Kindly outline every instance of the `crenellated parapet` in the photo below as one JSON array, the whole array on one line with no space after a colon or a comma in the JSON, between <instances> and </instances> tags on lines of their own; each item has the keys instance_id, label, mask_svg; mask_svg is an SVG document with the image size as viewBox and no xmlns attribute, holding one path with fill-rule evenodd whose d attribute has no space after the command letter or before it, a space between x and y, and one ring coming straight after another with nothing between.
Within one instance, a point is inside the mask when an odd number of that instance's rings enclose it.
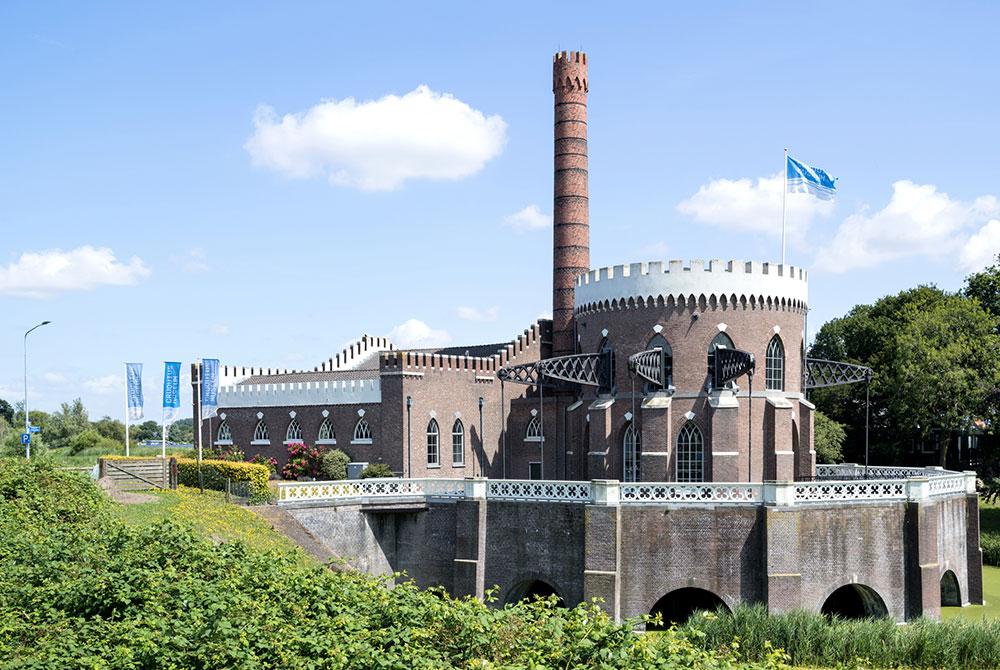
<instances>
[{"instance_id":1,"label":"crenellated parapet","mask_svg":"<svg viewBox=\"0 0 1000 670\"><path fill-rule=\"evenodd\" d=\"M377 403L381 402L381 384L379 379L253 384L243 384L221 387L219 391L219 406L225 408L312 405L335 405Z\"/></svg>"},{"instance_id":2,"label":"crenellated parapet","mask_svg":"<svg viewBox=\"0 0 1000 670\"><path fill-rule=\"evenodd\" d=\"M709 309L721 308L770 309L804 311L808 304L808 273L800 267L763 262L711 260L707 263L700 260L684 261L675 260L667 262L634 263L594 269L578 276L576 288L576 313L658 306Z\"/></svg>"},{"instance_id":3,"label":"crenellated parapet","mask_svg":"<svg viewBox=\"0 0 1000 670\"><path fill-rule=\"evenodd\" d=\"M387 337L381 337L364 334L361 338L348 346L340 353L324 362L312 370L316 372L335 371L354 369L362 362L369 359L373 353L394 350L395 346L391 343Z\"/></svg>"},{"instance_id":4,"label":"crenellated parapet","mask_svg":"<svg viewBox=\"0 0 1000 670\"><path fill-rule=\"evenodd\" d=\"M535 351L534 357L537 358L537 352L540 346L541 334L540 324L536 322L510 342L502 346L496 355L484 356L452 355L428 352L397 350L382 352L380 356L380 372L396 373L433 371L438 372L472 372L493 377L498 369L527 352Z\"/></svg>"}]
</instances>

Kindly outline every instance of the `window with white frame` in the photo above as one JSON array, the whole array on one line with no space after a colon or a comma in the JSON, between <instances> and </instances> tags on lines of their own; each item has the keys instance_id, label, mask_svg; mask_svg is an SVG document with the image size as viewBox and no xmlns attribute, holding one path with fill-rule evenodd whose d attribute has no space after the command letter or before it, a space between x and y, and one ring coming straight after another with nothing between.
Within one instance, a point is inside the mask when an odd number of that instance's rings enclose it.
<instances>
[{"instance_id":1,"label":"window with white frame","mask_svg":"<svg viewBox=\"0 0 1000 670\"><path fill-rule=\"evenodd\" d=\"M231 445L233 440L231 428L225 419L221 423L217 432L216 445Z\"/></svg>"},{"instance_id":2,"label":"window with white frame","mask_svg":"<svg viewBox=\"0 0 1000 670\"><path fill-rule=\"evenodd\" d=\"M766 374L765 378L767 390L784 390L784 379L785 357L784 347L779 335L775 334L769 342L766 352Z\"/></svg>"},{"instance_id":3,"label":"window with white frame","mask_svg":"<svg viewBox=\"0 0 1000 670\"><path fill-rule=\"evenodd\" d=\"M263 419L260 419L256 425L251 443L251 444L256 445L270 444L269 435L267 425Z\"/></svg>"},{"instance_id":4,"label":"window with white frame","mask_svg":"<svg viewBox=\"0 0 1000 670\"><path fill-rule=\"evenodd\" d=\"M286 444L299 443L303 442L301 426L296 418L292 418L287 428L286 433L285 442Z\"/></svg>"},{"instance_id":5,"label":"window with white frame","mask_svg":"<svg viewBox=\"0 0 1000 670\"><path fill-rule=\"evenodd\" d=\"M452 459L453 465L464 465L464 427L460 419L456 419L453 425L452 434Z\"/></svg>"},{"instance_id":6,"label":"window with white frame","mask_svg":"<svg viewBox=\"0 0 1000 670\"><path fill-rule=\"evenodd\" d=\"M372 433L368 422L363 418L361 418L356 425L352 442L354 444L372 444Z\"/></svg>"},{"instance_id":7,"label":"window with white frame","mask_svg":"<svg viewBox=\"0 0 1000 670\"><path fill-rule=\"evenodd\" d=\"M623 481L630 482L634 482L639 481L640 469L640 437L638 432L635 428L635 423L630 421L627 425L623 434Z\"/></svg>"},{"instance_id":8,"label":"window with white frame","mask_svg":"<svg viewBox=\"0 0 1000 670\"><path fill-rule=\"evenodd\" d=\"M325 417L319 428L318 435L317 444L336 444L336 437L333 425L328 418Z\"/></svg>"},{"instance_id":9,"label":"window with white frame","mask_svg":"<svg viewBox=\"0 0 1000 670\"><path fill-rule=\"evenodd\" d=\"M527 426L524 440L530 442L542 442L542 435L540 422L537 416L533 416Z\"/></svg>"},{"instance_id":10,"label":"window with white frame","mask_svg":"<svg viewBox=\"0 0 1000 670\"><path fill-rule=\"evenodd\" d=\"M436 419L432 418L428 424L426 433L427 441L427 465L434 466L440 465L439 434L439 428Z\"/></svg>"},{"instance_id":11,"label":"window with white frame","mask_svg":"<svg viewBox=\"0 0 1000 670\"><path fill-rule=\"evenodd\" d=\"M704 441L702 433L696 424L689 420L681 429L677 439L676 461L677 465L677 482L699 482L704 481Z\"/></svg>"}]
</instances>

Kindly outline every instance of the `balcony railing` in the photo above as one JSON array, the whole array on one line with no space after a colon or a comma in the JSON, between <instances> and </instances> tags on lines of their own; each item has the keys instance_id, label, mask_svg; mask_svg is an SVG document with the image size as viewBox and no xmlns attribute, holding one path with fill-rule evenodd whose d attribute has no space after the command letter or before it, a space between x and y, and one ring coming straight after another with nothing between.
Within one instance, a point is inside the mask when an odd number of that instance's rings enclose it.
<instances>
[{"instance_id":1,"label":"balcony railing","mask_svg":"<svg viewBox=\"0 0 1000 670\"><path fill-rule=\"evenodd\" d=\"M485 500L610 505L751 505L776 505L836 504L879 501L916 501L975 493L975 473L947 471L935 468L868 468L868 478L855 476L862 465L817 466L817 481L736 483L620 482L614 480L560 481L421 478L377 478L361 480L279 483L278 488L278 505L341 504L362 504L373 501L436 501Z\"/></svg>"}]
</instances>

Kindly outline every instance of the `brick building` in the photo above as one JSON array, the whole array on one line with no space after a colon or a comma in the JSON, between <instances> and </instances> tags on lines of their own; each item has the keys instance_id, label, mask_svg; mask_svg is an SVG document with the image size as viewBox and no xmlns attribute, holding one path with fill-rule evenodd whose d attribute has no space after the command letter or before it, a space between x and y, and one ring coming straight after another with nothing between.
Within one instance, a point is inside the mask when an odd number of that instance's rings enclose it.
<instances>
[{"instance_id":1,"label":"brick building","mask_svg":"<svg viewBox=\"0 0 1000 670\"><path fill-rule=\"evenodd\" d=\"M507 343L401 351L385 338L366 335L310 372L242 367L222 361L219 417L202 421L203 444L223 448L238 445L249 457L258 453L284 461L288 444L299 442L342 449L356 462L384 462L404 477L449 477L481 476L532 479L617 479L625 481L746 481L808 479L814 475L812 406L804 398L802 385L803 341L807 300L807 274L799 268L768 263L733 261L642 263L590 269L587 128L588 69L585 53L561 51L553 59L554 126L553 319L538 321ZM563 356L604 351L615 364L609 384L600 387L566 384L551 387L502 383L498 371ZM716 346L753 352L758 363L752 394L747 378L712 389L706 360ZM663 352L660 384L632 375L626 362L632 354L657 348Z\"/></svg>"}]
</instances>

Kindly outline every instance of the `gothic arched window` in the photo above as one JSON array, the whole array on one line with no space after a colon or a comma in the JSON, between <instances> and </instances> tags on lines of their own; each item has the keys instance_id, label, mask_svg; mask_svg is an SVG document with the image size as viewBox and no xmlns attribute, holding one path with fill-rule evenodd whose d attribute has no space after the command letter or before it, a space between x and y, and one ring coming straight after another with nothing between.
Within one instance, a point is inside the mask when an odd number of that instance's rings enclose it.
<instances>
[{"instance_id":1,"label":"gothic arched window","mask_svg":"<svg viewBox=\"0 0 1000 670\"><path fill-rule=\"evenodd\" d=\"M223 445L232 445L232 434L231 429L227 421L223 420L220 425L217 433L216 444Z\"/></svg>"},{"instance_id":2,"label":"gothic arched window","mask_svg":"<svg viewBox=\"0 0 1000 670\"><path fill-rule=\"evenodd\" d=\"M452 431L452 458L453 464L458 465L464 464L464 427L460 419L456 419Z\"/></svg>"},{"instance_id":3,"label":"gothic arched window","mask_svg":"<svg viewBox=\"0 0 1000 670\"><path fill-rule=\"evenodd\" d=\"M318 434L317 444L336 444L336 437L333 425L328 418L324 418L319 429Z\"/></svg>"},{"instance_id":4,"label":"gothic arched window","mask_svg":"<svg viewBox=\"0 0 1000 670\"><path fill-rule=\"evenodd\" d=\"M287 427L285 441L287 443L302 443L302 430L297 418L292 418Z\"/></svg>"},{"instance_id":5,"label":"gothic arched window","mask_svg":"<svg viewBox=\"0 0 1000 670\"><path fill-rule=\"evenodd\" d=\"M631 420L627 425L623 434L623 481L628 482L632 482L639 481L640 471L640 436L638 432L635 428L635 423Z\"/></svg>"},{"instance_id":6,"label":"gothic arched window","mask_svg":"<svg viewBox=\"0 0 1000 670\"><path fill-rule=\"evenodd\" d=\"M436 419L432 418L427 427L427 461L428 465L440 465L439 437L439 428Z\"/></svg>"},{"instance_id":7,"label":"gothic arched window","mask_svg":"<svg viewBox=\"0 0 1000 670\"><path fill-rule=\"evenodd\" d=\"M251 444L270 444L268 429L266 424L262 418L256 425L253 437Z\"/></svg>"},{"instance_id":8,"label":"gothic arched window","mask_svg":"<svg viewBox=\"0 0 1000 670\"><path fill-rule=\"evenodd\" d=\"M699 482L704 481L704 441L701 431L693 421L688 421L681 429L677 439L676 461L677 465L677 482Z\"/></svg>"},{"instance_id":9,"label":"gothic arched window","mask_svg":"<svg viewBox=\"0 0 1000 670\"><path fill-rule=\"evenodd\" d=\"M783 344L779 336L776 333L769 342L766 353L766 390L784 390L785 354Z\"/></svg>"},{"instance_id":10,"label":"gothic arched window","mask_svg":"<svg viewBox=\"0 0 1000 670\"><path fill-rule=\"evenodd\" d=\"M372 435L370 427L367 421L363 418L361 418L356 425L352 442L358 444L372 444Z\"/></svg>"},{"instance_id":11,"label":"gothic arched window","mask_svg":"<svg viewBox=\"0 0 1000 670\"><path fill-rule=\"evenodd\" d=\"M540 442L542 439L541 426L537 416L533 416L527 426L524 440L531 442Z\"/></svg>"}]
</instances>

